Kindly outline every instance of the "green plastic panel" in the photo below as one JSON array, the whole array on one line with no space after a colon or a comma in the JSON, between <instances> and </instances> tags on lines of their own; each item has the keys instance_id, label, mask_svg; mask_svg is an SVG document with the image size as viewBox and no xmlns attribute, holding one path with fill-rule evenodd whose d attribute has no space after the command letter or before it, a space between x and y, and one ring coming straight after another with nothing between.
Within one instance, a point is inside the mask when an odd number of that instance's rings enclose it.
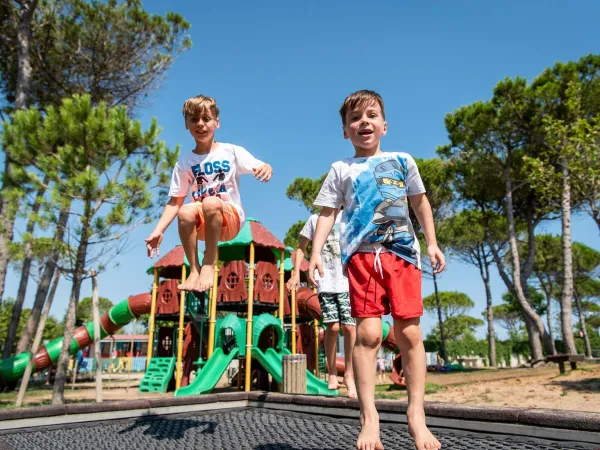
<instances>
[{"instance_id":1,"label":"green plastic panel","mask_svg":"<svg viewBox=\"0 0 600 450\"><path fill-rule=\"evenodd\" d=\"M154 357L150 362L143 378L140 383L139 392L144 393L150 392L161 393L167 392L168 386L173 376L174 369L176 364L176 358L172 357L168 358L160 358Z\"/></svg>"},{"instance_id":2,"label":"green plastic panel","mask_svg":"<svg viewBox=\"0 0 600 450\"><path fill-rule=\"evenodd\" d=\"M270 326L273 326L278 336L277 351L282 351L284 343L283 331L280 320L272 315L267 313L258 316L254 318L253 329L253 337L252 342L253 346L258 347L258 344L260 336L265 329Z\"/></svg>"},{"instance_id":3,"label":"green plastic panel","mask_svg":"<svg viewBox=\"0 0 600 450\"><path fill-rule=\"evenodd\" d=\"M237 347L239 348L239 352L240 357L245 356L246 323L245 319L240 318L233 314L227 314L224 318L217 321L216 328L216 334L215 349L223 347L224 336L226 329L231 329L234 335Z\"/></svg>"}]
</instances>

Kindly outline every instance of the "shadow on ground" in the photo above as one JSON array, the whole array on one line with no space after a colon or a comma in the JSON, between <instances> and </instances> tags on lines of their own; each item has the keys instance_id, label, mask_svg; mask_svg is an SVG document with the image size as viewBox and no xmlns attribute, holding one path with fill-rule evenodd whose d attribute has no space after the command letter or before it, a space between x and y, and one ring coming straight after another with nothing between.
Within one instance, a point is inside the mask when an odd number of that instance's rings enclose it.
<instances>
[{"instance_id":1,"label":"shadow on ground","mask_svg":"<svg viewBox=\"0 0 600 450\"><path fill-rule=\"evenodd\" d=\"M126 434L138 428L147 427L142 434L152 437L157 440L178 440L184 438L187 430L204 427L200 434L214 434L216 430L217 422L211 421L205 421L186 419L170 419L166 417L161 417L160 420L154 419L150 419L142 417L123 430L119 431L119 434Z\"/></svg>"},{"instance_id":2,"label":"shadow on ground","mask_svg":"<svg viewBox=\"0 0 600 450\"><path fill-rule=\"evenodd\" d=\"M588 379L576 381L572 380L557 380L552 382L552 385L560 386L564 389L576 391L580 392L595 393L600 393L600 378L592 378Z\"/></svg>"}]
</instances>

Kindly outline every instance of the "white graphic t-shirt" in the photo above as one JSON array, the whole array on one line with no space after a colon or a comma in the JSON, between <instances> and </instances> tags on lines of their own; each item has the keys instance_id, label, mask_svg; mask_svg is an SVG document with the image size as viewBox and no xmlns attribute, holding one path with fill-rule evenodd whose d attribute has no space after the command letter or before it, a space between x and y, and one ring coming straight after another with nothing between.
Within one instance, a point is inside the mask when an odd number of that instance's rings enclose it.
<instances>
[{"instance_id":1,"label":"white graphic t-shirt","mask_svg":"<svg viewBox=\"0 0 600 450\"><path fill-rule=\"evenodd\" d=\"M321 253L324 273L324 278L320 278L318 272L315 272L315 279L318 283L318 292L333 293L344 293L349 291L348 278L344 275L341 257L340 239L341 233L341 214L338 214L334 225L326 240ZM312 214L299 234L312 241L316 228L318 214Z\"/></svg>"},{"instance_id":2,"label":"white graphic t-shirt","mask_svg":"<svg viewBox=\"0 0 600 450\"><path fill-rule=\"evenodd\" d=\"M204 155L200 155L192 152L182 155L177 162L173 171L168 196L173 197L184 197L190 194L192 201L201 201L208 196L217 196L226 202L231 203L236 207L242 227L245 221L245 216L242 205L239 189L239 174L252 174L254 169L265 163L255 158L244 148L233 144L219 143L216 149Z\"/></svg>"},{"instance_id":3,"label":"white graphic t-shirt","mask_svg":"<svg viewBox=\"0 0 600 450\"><path fill-rule=\"evenodd\" d=\"M373 252L386 251L391 252L420 268L420 247L410 220L407 197L426 192L417 167L413 158L406 153L390 152L366 158L348 158L333 164L314 203L318 207L340 208L343 204L341 246L342 262L344 266L355 252Z\"/></svg>"}]
</instances>

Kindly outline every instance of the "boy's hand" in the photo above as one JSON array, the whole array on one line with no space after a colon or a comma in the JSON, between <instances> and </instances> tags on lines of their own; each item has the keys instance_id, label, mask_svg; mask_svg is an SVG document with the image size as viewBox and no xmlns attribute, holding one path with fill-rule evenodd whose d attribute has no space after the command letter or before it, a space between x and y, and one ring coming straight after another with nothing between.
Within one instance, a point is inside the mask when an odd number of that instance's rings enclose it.
<instances>
[{"instance_id":1,"label":"boy's hand","mask_svg":"<svg viewBox=\"0 0 600 450\"><path fill-rule=\"evenodd\" d=\"M163 238L163 234L155 229L145 240L149 258L153 258L155 250L156 251L157 258L160 254L159 247L161 242Z\"/></svg>"},{"instance_id":2,"label":"boy's hand","mask_svg":"<svg viewBox=\"0 0 600 450\"><path fill-rule=\"evenodd\" d=\"M433 271L434 274L438 274L442 272L446 267L445 258L442 252L437 245L428 245L427 249L430 260L431 266L434 270Z\"/></svg>"},{"instance_id":3,"label":"boy's hand","mask_svg":"<svg viewBox=\"0 0 600 450\"><path fill-rule=\"evenodd\" d=\"M309 282L313 285L311 286L317 287L318 284L315 279L314 273L316 269L322 279L324 277L324 273L322 265L322 259L320 254L313 254L310 259L308 271L308 276Z\"/></svg>"},{"instance_id":4,"label":"boy's hand","mask_svg":"<svg viewBox=\"0 0 600 450\"><path fill-rule=\"evenodd\" d=\"M294 290L296 290L299 286L299 275L295 275L295 273L288 281L286 284L287 289L291 291Z\"/></svg>"},{"instance_id":5,"label":"boy's hand","mask_svg":"<svg viewBox=\"0 0 600 450\"><path fill-rule=\"evenodd\" d=\"M273 172L271 166L268 164L263 164L263 165L253 169L255 178L260 181L263 182L267 182L271 179L272 173Z\"/></svg>"}]
</instances>

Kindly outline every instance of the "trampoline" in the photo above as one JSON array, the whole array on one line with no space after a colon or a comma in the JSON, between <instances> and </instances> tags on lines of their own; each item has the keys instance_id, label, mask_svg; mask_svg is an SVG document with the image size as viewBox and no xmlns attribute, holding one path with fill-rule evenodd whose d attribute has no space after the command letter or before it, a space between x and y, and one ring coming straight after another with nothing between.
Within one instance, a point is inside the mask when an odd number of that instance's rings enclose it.
<instances>
[{"instance_id":1,"label":"trampoline","mask_svg":"<svg viewBox=\"0 0 600 450\"><path fill-rule=\"evenodd\" d=\"M195 397L165 398L95 404L79 404L0 411L0 449L190 449L317 450L325 449L338 450L353 449L359 431L357 401L349 399L253 392L206 395ZM529 449L549 450L568 449L600 449L600 414L547 410L531 410L519 408L486 408L427 402L428 424L445 449L476 449L480 450ZM382 400L377 402L381 421L381 439L386 449L414 449L405 421L406 402Z\"/></svg>"}]
</instances>

